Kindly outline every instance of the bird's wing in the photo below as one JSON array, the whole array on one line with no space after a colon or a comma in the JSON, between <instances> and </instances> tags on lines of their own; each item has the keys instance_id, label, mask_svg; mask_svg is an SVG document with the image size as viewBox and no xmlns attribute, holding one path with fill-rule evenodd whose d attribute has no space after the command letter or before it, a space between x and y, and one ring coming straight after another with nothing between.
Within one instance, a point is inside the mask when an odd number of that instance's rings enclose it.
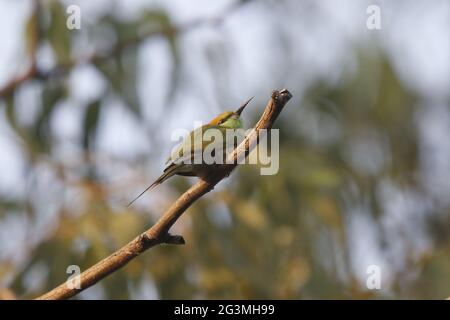
<instances>
[{"instance_id":1,"label":"bird's wing","mask_svg":"<svg viewBox=\"0 0 450 320\"><path fill-rule=\"evenodd\" d=\"M166 165L170 166L170 164L175 163L179 163L189 158L191 154L197 152L201 151L201 147L197 147L197 151L194 142L197 139L201 138L203 132L208 125L203 126L198 128L190 132L188 136L186 136L182 142L176 147L166 161ZM182 154L182 150L190 150L190 152L186 152L186 154Z\"/></svg>"},{"instance_id":2,"label":"bird's wing","mask_svg":"<svg viewBox=\"0 0 450 320\"><path fill-rule=\"evenodd\" d=\"M226 129L220 126L212 125L207 124L192 131L174 151L173 151L171 156L167 160L165 165L169 166L174 163L180 163L188 161L193 161L197 157L201 158L206 147L208 146L217 153L222 155L225 148L227 153L231 152L235 146L233 145L227 145L226 136ZM213 139L210 141L203 141L203 135L207 129L215 129L219 130L222 134L222 143ZM237 145L244 140L245 136L241 130L237 130ZM194 144L194 141L200 141L201 139L202 143ZM189 150L189 152L184 152L186 153L182 155L183 151ZM208 145L213 144L212 147Z\"/></svg>"}]
</instances>

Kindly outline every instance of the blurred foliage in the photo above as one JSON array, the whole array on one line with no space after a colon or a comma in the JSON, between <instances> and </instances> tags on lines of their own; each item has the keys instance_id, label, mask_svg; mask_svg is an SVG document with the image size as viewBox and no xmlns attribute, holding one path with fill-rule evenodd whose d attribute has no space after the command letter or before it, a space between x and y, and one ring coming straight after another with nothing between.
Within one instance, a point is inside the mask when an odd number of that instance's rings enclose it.
<instances>
[{"instance_id":1,"label":"blurred foliage","mask_svg":"<svg viewBox=\"0 0 450 320\"><path fill-rule=\"evenodd\" d=\"M402 190L414 190L429 199L418 176L421 153L415 119L419 106L417 96L405 87L393 69L389 59L381 50L375 53L360 49L357 72L347 74L335 85L316 80L307 90L302 99L292 99L275 126L281 129L280 172L273 176L260 176L258 166L244 166L235 171L224 188L215 191L195 203L176 224L188 243L184 246L157 246L96 285L96 290L80 295L85 298L94 297L97 291L104 298L125 299L142 296L146 292L155 292L154 298L276 298L280 299L343 298L445 298L450 292L450 245L448 237L450 222L448 206L429 206L421 223L412 218L404 220L404 224L417 224L425 233L425 238L430 244L426 251L404 250L399 258L391 248L398 239L389 239L383 220L387 212L380 191L387 182ZM176 29L168 15L162 10L146 10L134 21L123 21L109 12L88 29L89 41L100 46L101 54L89 63L108 83L101 97L82 102L81 134L77 142L81 157L67 163L54 156L58 138L51 128L51 121L63 102L68 101L71 89L66 80L74 67L76 34L65 29L64 7L59 1L48 1L28 20L24 35L31 57L39 46L50 45L59 73L31 81L38 89L39 110L31 123L23 124L19 121L18 91L3 98L8 124L20 142L27 164L27 181L31 181L44 170L50 171L60 199L42 197L33 182L27 182L36 189L20 201L0 198L0 221L25 213L24 223L30 233L38 228L43 211L56 211L47 222L44 233L26 240L25 258L20 261L0 260L0 281L22 298L34 297L65 281L67 266L77 264L83 270L107 256L152 225L164 210L187 186L183 178L176 178L150 196L157 204L148 208L118 206L110 199L117 194L104 178L95 143L99 124L108 112L108 104L113 98L122 100L129 113L142 122L142 110L136 89L138 84L137 39L156 33L168 43L173 66L168 96L173 97L179 86L183 55L179 52ZM369 291L364 286L365 269L358 269L350 227L355 215L363 216L379 236L375 244L389 262L398 259L390 271L394 275L384 291ZM140 175L141 162L110 158L120 168L126 167ZM133 186L120 183L119 190L137 190L142 184L140 180ZM257 119L259 114L245 115L250 119ZM404 249L411 239L406 235ZM168 193L159 198L155 193ZM297 88L288 88L295 93Z\"/></svg>"}]
</instances>

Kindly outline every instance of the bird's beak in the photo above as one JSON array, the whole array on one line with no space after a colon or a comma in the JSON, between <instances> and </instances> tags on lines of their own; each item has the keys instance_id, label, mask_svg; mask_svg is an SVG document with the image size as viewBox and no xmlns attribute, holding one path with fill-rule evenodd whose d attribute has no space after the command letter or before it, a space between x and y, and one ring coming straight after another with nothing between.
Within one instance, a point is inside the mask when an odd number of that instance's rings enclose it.
<instances>
[{"instance_id":1,"label":"bird's beak","mask_svg":"<svg viewBox=\"0 0 450 320\"><path fill-rule=\"evenodd\" d=\"M235 113L239 115L240 117L240 115L244 109L247 105L254 97L252 97L242 105Z\"/></svg>"}]
</instances>

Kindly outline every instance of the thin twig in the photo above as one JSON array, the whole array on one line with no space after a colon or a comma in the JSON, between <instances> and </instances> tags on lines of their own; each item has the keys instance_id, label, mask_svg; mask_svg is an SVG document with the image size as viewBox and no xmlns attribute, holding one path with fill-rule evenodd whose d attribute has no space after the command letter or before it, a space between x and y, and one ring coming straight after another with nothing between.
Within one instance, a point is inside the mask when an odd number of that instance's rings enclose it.
<instances>
[{"instance_id":1,"label":"thin twig","mask_svg":"<svg viewBox=\"0 0 450 320\"><path fill-rule=\"evenodd\" d=\"M171 235L167 232L183 213L197 200L205 194L214 189L215 185L230 174L237 165L237 160L248 155L252 148L256 146L258 142L258 137L261 129L270 129L284 106L292 96L288 90L284 89L280 91L274 91L269 101L266 106L263 114L254 128L247 136L243 142L229 155L229 159L233 160L232 164L224 165L211 176L204 180L199 181L178 198L156 223L156 224L123 247L85 271L80 276L80 288L78 289L64 283L36 299L58 300L70 298L101 280L126 264L131 260L150 248L161 243L178 244L184 244L183 236Z\"/></svg>"}]
</instances>

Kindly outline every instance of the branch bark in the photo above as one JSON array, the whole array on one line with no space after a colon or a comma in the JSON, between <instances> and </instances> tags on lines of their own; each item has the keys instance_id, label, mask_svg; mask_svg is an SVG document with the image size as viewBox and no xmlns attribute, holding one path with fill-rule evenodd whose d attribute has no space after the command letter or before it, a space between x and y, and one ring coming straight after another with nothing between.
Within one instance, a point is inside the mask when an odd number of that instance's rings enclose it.
<instances>
[{"instance_id":1,"label":"branch bark","mask_svg":"<svg viewBox=\"0 0 450 320\"><path fill-rule=\"evenodd\" d=\"M85 271L80 276L80 289L74 288L64 283L36 299L41 300L58 300L70 298L94 284L125 265L131 260L153 246L164 243L171 244L184 244L184 240L182 236L168 234L168 232L171 227L185 211L197 200L205 194L214 189L215 185L230 174L237 165L239 159L245 158L248 154L257 144L261 129L271 129L276 119L285 105L292 97L291 93L287 89L282 90L273 92L269 101L266 106L263 114L258 122L242 143L233 150L229 157L233 164L223 165L205 180L201 180L191 187L174 202L171 206L153 226L123 247Z\"/></svg>"}]
</instances>

